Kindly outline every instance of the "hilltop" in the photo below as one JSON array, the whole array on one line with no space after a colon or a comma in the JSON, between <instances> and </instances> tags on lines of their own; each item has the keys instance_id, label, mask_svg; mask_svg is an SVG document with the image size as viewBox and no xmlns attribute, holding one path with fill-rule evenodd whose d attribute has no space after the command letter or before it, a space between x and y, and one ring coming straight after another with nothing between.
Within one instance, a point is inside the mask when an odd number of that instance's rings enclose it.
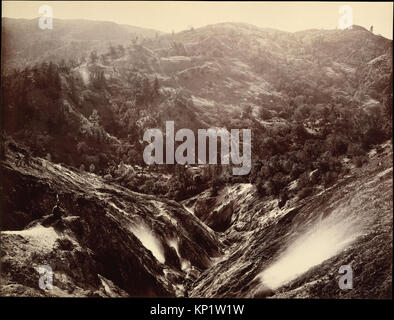
<instances>
[{"instance_id":1,"label":"hilltop","mask_svg":"<svg viewBox=\"0 0 394 320\"><path fill-rule=\"evenodd\" d=\"M59 62L63 59L66 60L72 59L77 60L95 50L100 52L108 48L109 44L118 45L145 38L152 38L164 33L163 32L147 28L141 28L130 25L121 25L113 22L103 21L79 20L75 19L69 20L57 19L53 19L53 29L41 30L38 24L38 18L34 19L19 19L2 17L2 68L12 69L24 67L31 64L47 61Z\"/></svg>"}]
</instances>

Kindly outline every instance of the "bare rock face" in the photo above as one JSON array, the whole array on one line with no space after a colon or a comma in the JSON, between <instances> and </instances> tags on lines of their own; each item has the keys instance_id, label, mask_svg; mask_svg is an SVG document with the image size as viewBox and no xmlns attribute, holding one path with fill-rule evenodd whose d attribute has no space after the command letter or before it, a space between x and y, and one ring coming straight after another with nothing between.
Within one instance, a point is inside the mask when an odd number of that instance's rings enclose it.
<instances>
[{"instance_id":1,"label":"bare rock face","mask_svg":"<svg viewBox=\"0 0 394 320\"><path fill-rule=\"evenodd\" d=\"M233 204L232 225L220 234L226 247L223 256L217 258L212 266L200 274L189 294L192 297L235 297L270 298L391 298L391 290L393 201L392 188L392 146L387 144L384 152L372 156L368 165L362 168L353 168L349 175L341 179L332 187L314 196L300 200L295 199L280 208L277 199L266 198L261 202L254 188L246 185L240 185L224 192ZM341 290L338 284L340 275L339 270L344 264L352 267L354 285L352 290ZM227 208L225 201L219 201L209 208L211 220L218 208ZM203 200L199 200L186 202L197 209Z\"/></svg>"},{"instance_id":2,"label":"bare rock face","mask_svg":"<svg viewBox=\"0 0 394 320\"><path fill-rule=\"evenodd\" d=\"M59 231L56 226L44 227L39 223L22 231L4 231L1 236L4 253L2 260L2 278L6 281L1 290L3 295L30 296L33 292L35 297L44 295L53 296L88 296L117 297L127 296L127 293L100 274L100 267L95 261L93 252L82 248L79 243L75 241L72 233L67 234ZM38 283L41 276L40 269L44 266L49 266L53 271L53 288L47 291L39 289Z\"/></svg>"},{"instance_id":3,"label":"bare rock face","mask_svg":"<svg viewBox=\"0 0 394 320\"><path fill-rule=\"evenodd\" d=\"M217 201L220 201L220 198L212 197L199 197L195 203L195 212L196 216L204 222L208 226L212 229L218 232L223 232L230 227L232 219L233 209L233 202L227 202L219 206Z\"/></svg>"},{"instance_id":4,"label":"bare rock face","mask_svg":"<svg viewBox=\"0 0 394 320\"><path fill-rule=\"evenodd\" d=\"M211 264L211 258L217 256L219 251L219 243L214 232L205 226L194 216L179 204L172 201L161 201L152 196L148 196L136 193L115 185L110 185L98 176L89 173L81 174L61 166L39 158L33 158L22 166L13 166L15 154L9 153L3 165L3 176L7 182L8 189L4 190L4 227L1 234L2 246L2 267L1 271L2 283L2 295L97 296L171 296L184 294L178 288L187 274L193 270L204 270ZM43 291L38 286L40 276L39 267L49 265L53 272L53 290ZM50 213L55 203L57 193L63 212L60 217L55 217Z\"/></svg>"}]
</instances>

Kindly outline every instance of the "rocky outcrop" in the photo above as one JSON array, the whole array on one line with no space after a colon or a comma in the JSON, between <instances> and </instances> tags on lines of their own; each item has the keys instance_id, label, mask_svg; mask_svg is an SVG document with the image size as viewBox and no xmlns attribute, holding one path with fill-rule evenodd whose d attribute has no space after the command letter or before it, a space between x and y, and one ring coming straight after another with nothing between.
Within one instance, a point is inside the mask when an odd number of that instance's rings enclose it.
<instances>
[{"instance_id":1,"label":"rocky outcrop","mask_svg":"<svg viewBox=\"0 0 394 320\"><path fill-rule=\"evenodd\" d=\"M78 172L40 158L30 158L27 162L17 164L18 153L9 152L2 167L3 186L8 186L2 190L3 197L2 230L2 266L1 270L2 284L2 295L18 295L83 296L91 295L106 296L172 296L185 294L180 288L187 274L196 274L210 266L212 258L219 254L219 242L214 232L208 228L178 203L132 192L119 186L109 184L94 174ZM53 271L53 290L43 291L38 288L39 274L36 270L43 265L49 265ZM63 213L60 218L52 217L51 212L54 202L58 194Z\"/></svg>"},{"instance_id":2,"label":"rocky outcrop","mask_svg":"<svg viewBox=\"0 0 394 320\"><path fill-rule=\"evenodd\" d=\"M288 298L391 298L391 291L393 203L392 186L393 173L392 162L392 145L387 143L382 153L371 156L370 162L365 167L352 169L349 174L340 180L332 187L316 195L301 200L293 199L287 202L285 206L279 208L277 199L266 198L260 201L253 187L242 185L222 192L233 202L232 224L220 235L226 246L224 255L216 259L212 267L204 271L194 283L190 296L195 297L246 297L263 298L267 297ZM194 202L194 209L205 219L213 219L218 208L226 207L226 202L222 200L204 207L205 211L201 211L202 198ZM344 264L352 267L354 285L352 290L341 290L338 284L340 275L339 270ZM204 203L210 203L208 197ZM193 203L187 203L192 207Z\"/></svg>"}]
</instances>

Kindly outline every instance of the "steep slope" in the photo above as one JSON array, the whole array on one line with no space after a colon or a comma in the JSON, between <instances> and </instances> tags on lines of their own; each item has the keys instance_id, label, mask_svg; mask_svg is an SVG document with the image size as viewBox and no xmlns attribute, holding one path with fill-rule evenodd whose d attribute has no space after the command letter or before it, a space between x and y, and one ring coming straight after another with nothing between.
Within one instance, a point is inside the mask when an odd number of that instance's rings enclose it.
<instances>
[{"instance_id":1,"label":"steep slope","mask_svg":"<svg viewBox=\"0 0 394 320\"><path fill-rule=\"evenodd\" d=\"M210 216L212 221L220 222L224 208L231 206L230 222L220 237L227 246L224 255L220 258L195 281L190 295L194 297L264 297L269 296L280 298L308 297L313 298L391 298L393 202L392 188L393 182L392 145L388 142L381 153L371 156L370 162L362 168L353 168L349 174L330 188L317 195L301 200L295 199L279 209L277 199L266 199L261 201L251 185L243 185L222 191L216 205L210 206L209 198L200 197L192 209L200 216L203 207ZM353 290L341 290L338 285L339 270L342 265L350 265L353 270Z\"/></svg>"},{"instance_id":2,"label":"steep slope","mask_svg":"<svg viewBox=\"0 0 394 320\"><path fill-rule=\"evenodd\" d=\"M95 174L81 173L39 158L23 158L22 153L8 151L2 170L2 204L1 261L2 295L25 295L82 296L92 294L106 295L155 296L166 296L183 295L186 274L191 279L211 264L211 258L218 256L220 245L214 232L208 228L180 205L172 201L135 193L116 185L109 184ZM38 289L39 274L36 269L41 265L49 265L54 270L54 291L43 292ZM60 199L60 205L64 212L59 220L50 215L55 202L56 193Z\"/></svg>"},{"instance_id":3,"label":"steep slope","mask_svg":"<svg viewBox=\"0 0 394 320\"><path fill-rule=\"evenodd\" d=\"M363 102L368 100L370 81L377 81L378 75L368 74L368 62L382 54L387 60L386 68L390 71L392 63L392 41L375 35L361 27L355 26L350 30L310 30L294 33L259 28L248 24L232 23L222 23L191 30L183 31L173 35L164 35L154 40L149 41L146 45L154 50L155 54L159 55L162 68L156 71L169 77L179 86L190 92L196 105L213 123L223 125L223 120L231 119L232 111L240 111L241 106L249 103L255 111L261 105L277 113L295 97L301 95L314 104L324 103L334 90L337 99L349 104L362 81L364 83L363 95L359 97Z\"/></svg>"},{"instance_id":4,"label":"steep slope","mask_svg":"<svg viewBox=\"0 0 394 320\"><path fill-rule=\"evenodd\" d=\"M45 61L59 62L63 59L67 61L69 59L79 60L81 58L88 55L92 50L96 50L100 53L107 49L110 43L115 46L121 44L127 44L137 39L150 38L162 34L162 32L150 29L136 27L128 25L120 25L113 22L102 21L53 19L53 29L41 30L38 23L38 18L34 19L15 19L2 17L2 64L7 70Z\"/></svg>"},{"instance_id":5,"label":"steep slope","mask_svg":"<svg viewBox=\"0 0 394 320\"><path fill-rule=\"evenodd\" d=\"M84 61L68 61L55 65L46 63L36 64L30 59L27 68L3 77L4 125L6 133L30 147L35 154L44 157L49 152L53 159L77 167L84 165L86 169L92 164L104 172L111 162L130 161L141 162L143 131L149 127L163 128L165 120L174 120L176 128L189 128L193 130L206 127L257 128L254 132L267 130L290 130L293 124L324 123L333 122L321 116L330 112L323 109L335 107L345 115L337 116L335 120L343 119L352 111L364 110L368 114L382 112L390 100L392 77L392 41L376 35L356 26L351 30L310 30L292 33L260 28L246 24L226 23L131 42L129 32L123 26L112 23L84 21L57 21L59 27L49 32L58 32L62 43L86 34L88 52L80 43L76 52L84 56ZM25 40L23 25L29 26L34 22L6 20L4 32L15 33L3 45L14 56L18 56L12 46L19 46L18 52L35 56L28 48L30 41L41 48L52 35L40 33ZM50 51L57 57L47 57L41 51L36 54L47 61L68 60L67 53ZM98 42L103 49L94 55L97 48L91 42ZM88 149L88 160L81 156L82 149ZM125 41L119 48L116 42L118 38ZM115 39L113 43L106 43L107 38ZM262 137L256 133L256 137L261 143ZM103 151L97 147L105 146Z\"/></svg>"}]
</instances>

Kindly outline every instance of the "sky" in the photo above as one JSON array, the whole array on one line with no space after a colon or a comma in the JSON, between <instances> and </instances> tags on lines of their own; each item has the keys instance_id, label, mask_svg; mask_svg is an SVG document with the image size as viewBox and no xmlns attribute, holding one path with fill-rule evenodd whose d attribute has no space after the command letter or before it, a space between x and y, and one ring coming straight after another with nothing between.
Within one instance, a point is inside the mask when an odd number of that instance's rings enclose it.
<instances>
[{"instance_id":1,"label":"sky","mask_svg":"<svg viewBox=\"0 0 394 320\"><path fill-rule=\"evenodd\" d=\"M393 2L261 2L233 1L229 2L219 1L202 2L170 1L58 1L2 1L2 17L33 19L42 15L38 12L40 5L50 5L53 9L53 17L60 19L83 19L103 21L112 21L118 23L150 28L166 32L181 31L192 27L196 28L210 24L225 22L243 22L262 27L267 27L292 32L315 28L322 29L334 29L339 27L339 21L342 15L339 11L340 6L350 5L352 9L352 23L369 29L373 24L375 34L379 34L393 40Z\"/></svg>"}]
</instances>

